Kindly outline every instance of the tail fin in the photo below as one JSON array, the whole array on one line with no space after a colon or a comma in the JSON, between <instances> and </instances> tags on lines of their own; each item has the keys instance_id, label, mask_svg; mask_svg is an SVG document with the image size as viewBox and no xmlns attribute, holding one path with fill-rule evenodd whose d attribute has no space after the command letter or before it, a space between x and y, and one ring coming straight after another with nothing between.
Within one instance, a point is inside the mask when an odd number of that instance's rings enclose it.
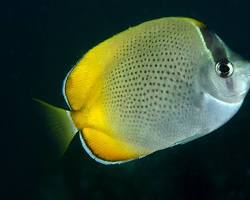
<instances>
[{"instance_id":1,"label":"tail fin","mask_svg":"<svg viewBox=\"0 0 250 200\"><path fill-rule=\"evenodd\" d=\"M61 108L56 107L40 100L33 98L34 101L37 105L38 111L42 118L42 121L46 123L45 126L47 128L50 135L54 141L55 144L58 158L62 157L63 155L66 151L77 130L72 121L71 122L70 112Z\"/></svg>"}]
</instances>

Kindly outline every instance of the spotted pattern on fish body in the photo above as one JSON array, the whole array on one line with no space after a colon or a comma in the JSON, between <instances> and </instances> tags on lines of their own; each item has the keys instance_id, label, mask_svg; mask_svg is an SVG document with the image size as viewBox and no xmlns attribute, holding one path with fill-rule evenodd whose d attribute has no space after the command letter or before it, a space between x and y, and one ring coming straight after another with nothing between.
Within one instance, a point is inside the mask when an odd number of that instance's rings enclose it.
<instances>
[{"instance_id":1,"label":"spotted pattern on fish body","mask_svg":"<svg viewBox=\"0 0 250 200\"><path fill-rule=\"evenodd\" d=\"M177 120L183 120L188 117L189 110L192 105L193 88L197 67L196 61L200 61L201 54L198 47L202 48L203 46L196 29L192 23L187 23L184 21L167 23L163 19L161 23L153 24L144 24L142 32L142 27L138 27L137 29L131 30L131 36L125 39L122 45L114 55L116 63L106 75L103 88L105 99L105 106L108 118L114 124L113 128L121 133L125 139L147 143L144 139L149 132L153 135L152 140L158 140L156 144L159 146L159 141L163 134L168 134L170 124Z\"/></svg>"}]
</instances>

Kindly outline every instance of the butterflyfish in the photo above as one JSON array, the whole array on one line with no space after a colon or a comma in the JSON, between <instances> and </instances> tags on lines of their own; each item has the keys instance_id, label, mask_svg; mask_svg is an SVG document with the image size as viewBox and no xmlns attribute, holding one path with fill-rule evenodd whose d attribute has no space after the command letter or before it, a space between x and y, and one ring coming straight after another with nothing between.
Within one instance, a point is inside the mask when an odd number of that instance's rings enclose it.
<instances>
[{"instance_id":1,"label":"butterflyfish","mask_svg":"<svg viewBox=\"0 0 250 200\"><path fill-rule=\"evenodd\" d=\"M62 145L62 151L65 151L73 136L78 134L84 150L95 160L103 164L113 164L122 163L144 157L154 152L193 140L209 133L226 123L239 109L250 87L250 63L235 53L222 41L218 35L208 29L207 26L195 19L179 17L167 17L145 22L121 32L102 42L88 51L68 73L63 84L63 93L68 106L68 111L39 101L48 112L51 119L65 127L63 133L57 134Z\"/></svg>"}]
</instances>

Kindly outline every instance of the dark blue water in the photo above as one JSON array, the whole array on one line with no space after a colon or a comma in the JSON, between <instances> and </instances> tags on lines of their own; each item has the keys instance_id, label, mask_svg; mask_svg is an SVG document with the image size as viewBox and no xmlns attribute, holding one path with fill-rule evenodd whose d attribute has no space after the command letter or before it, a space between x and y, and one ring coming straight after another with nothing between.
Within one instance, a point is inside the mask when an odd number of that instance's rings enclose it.
<instances>
[{"instance_id":1,"label":"dark blue water","mask_svg":"<svg viewBox=\"0 0 250 200\"><path fill-rule=\"evenodd\" d=\"M2 139L2 159L4 190L0 199L40 199L44 200L109 199L139 199L218 200L250 200L250 125L249 121L250 113L250 100L248 96L240 111L231 121L221 128L207 136L187 144L155 153L141 160L118 166L103 166L90 159L82 149L78 138L74 139L62 160L55 161L53 155L53 147L45 128L41 126L40 119L33 110L31 97L36 97L62 107L66 106L61 93L61 85L66 74L82 55L90 48L116 33L142 22L159 17L170 16L186 16L196 18L204 22L219 35L234 50L243 56L250 59L250 45L249 11L250 3L236 0L220 1L169 1L165 0L143 1L95 1L85 0L57 1L40 0L36 1L16 1L2 2L2 54L4 58L1 65L1 73L2 127L1 131Z\"/></svg>"}]
</instances>

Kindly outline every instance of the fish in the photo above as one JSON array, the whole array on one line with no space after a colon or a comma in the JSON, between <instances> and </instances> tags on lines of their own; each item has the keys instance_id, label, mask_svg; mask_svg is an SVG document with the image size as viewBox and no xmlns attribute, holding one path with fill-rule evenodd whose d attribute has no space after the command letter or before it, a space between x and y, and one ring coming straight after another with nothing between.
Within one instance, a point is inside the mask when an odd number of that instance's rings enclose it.
<instances>
[{"instance_id":1,"label":"fish","mask_svg":"<svg viewBox=\"0 0 250 200\"><path fill-rule=\"evenodd\" d=\"M63 83L63 94L69 109L64 109L51 105L40 100L36 100L46 111L49 120L58 124L54 134L61 145L61 151L65 152L74 136L79 136L83 149L96 161L102 164L119 164L138 159L160 150L183 144L210 133L224 124L234 116L241 106L248 92L250 85L250 62L238 55L229 48L216 33L212 31L203 23L195 19L183 17L166 17L148 21L132 27L105 40L88 51L83 56L69 72ZM62 129L60 135L58 126L61 122Z\"/></svg>"}]
</instances>

